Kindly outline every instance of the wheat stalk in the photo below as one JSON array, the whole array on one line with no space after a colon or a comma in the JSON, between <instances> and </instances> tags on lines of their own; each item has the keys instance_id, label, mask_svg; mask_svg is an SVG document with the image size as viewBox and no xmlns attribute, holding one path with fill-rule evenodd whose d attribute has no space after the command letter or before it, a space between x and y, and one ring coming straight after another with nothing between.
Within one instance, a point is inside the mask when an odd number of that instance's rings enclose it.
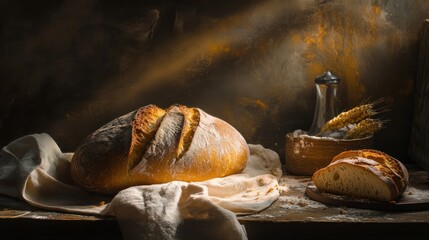
<instances>
[{"instance_id":1,"label":"wheat stalk","mask_svg":"<svg viewBox=\"0 0 429 240\"><path fill-rule=\"evenodd\" d=\"M325 124L317 135L320 135L325 132L331 130L336 130L345 127L349 125L358 123L366 118L370 117L374 115L388 110L388 108L380 108L376 110L373 108L384 100L382 98L369 103L365 103L360 105L345 112L340 113L339 115L330 120Z\"/></svg>"},{"instance_id":2,"label":"wheat stalk","mask_svg":"<svg viewBox=\"0 0 429 240\"><path fill-rule=\"evenodd\" d=\"M373 109L373 104L366 104L359 106L352 109L348 111L340 113L340 114L327 122L321 129L319 134L323 133L329 130L333 130L342 128L351 124L357 123L368 117L372 116L377 113Z\"/></svg>"},{"instance_id":3,"label":"wheat stalk","mask_svg":"<svg viewBox=\"0 0 429 240\"><path fill-rule=\"evenodd\" d=\"M381 129L383 125L383 121L376 119L367 118L359 122L355 127L348 131L345 137L347 139L353 139L362 138L367 136L372 135L376 132Z\"/></svg>"}]
</instances>

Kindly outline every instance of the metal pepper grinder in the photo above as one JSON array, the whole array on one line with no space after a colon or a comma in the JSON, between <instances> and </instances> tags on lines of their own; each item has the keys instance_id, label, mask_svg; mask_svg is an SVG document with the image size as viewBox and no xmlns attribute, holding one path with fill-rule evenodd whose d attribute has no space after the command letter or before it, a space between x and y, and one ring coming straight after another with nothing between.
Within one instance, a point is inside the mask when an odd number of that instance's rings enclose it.
<instances>
[{"instance_id":1,"label":"metal pepper grinder","mask_svg":"<svg viewBox=\"0 0 429 240\"><path fill-rule=\"evenodd\" d=\"M320 130L324 125L328 121L338 115L338 105L337 92L338 86L340 82L340 78L334 75L329 71L328 71L321 75L315 78L315 83L317 94L316 106L312 124L308 132L308 135L314 135L318 134Z\"/></svg>"}]
</instances>

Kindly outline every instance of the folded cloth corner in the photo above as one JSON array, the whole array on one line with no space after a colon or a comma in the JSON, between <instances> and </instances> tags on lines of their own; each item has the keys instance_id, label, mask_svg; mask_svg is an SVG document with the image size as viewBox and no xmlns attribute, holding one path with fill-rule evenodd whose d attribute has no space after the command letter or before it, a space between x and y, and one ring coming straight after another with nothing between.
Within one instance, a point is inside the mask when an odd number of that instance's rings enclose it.
<instances>
[{"instance_id":1,"label":"folded cloth corner","mask_svg":"<svg viewBox=\"0 0 429 240\"><path fill-rule=\"evenodd\" d=\"M247 166L242 172L221 178L217 178L206 181L189 183L177 181L167 183L132 187L122 190L113 198L84 191L73 182L69 170L72 153L62 153L55 141L47 133L24 136L3 147L0 153L0 194L22 199L34 206L44 209L71 213L115 216L125 239L247 239L244 227L238 222L236 215L250 214L258 212L270 206L279 196L278 179L282 176L281 166L278 154L259 145L253 145L249 144L250 156Z\"/></svg>"}]
</instances>

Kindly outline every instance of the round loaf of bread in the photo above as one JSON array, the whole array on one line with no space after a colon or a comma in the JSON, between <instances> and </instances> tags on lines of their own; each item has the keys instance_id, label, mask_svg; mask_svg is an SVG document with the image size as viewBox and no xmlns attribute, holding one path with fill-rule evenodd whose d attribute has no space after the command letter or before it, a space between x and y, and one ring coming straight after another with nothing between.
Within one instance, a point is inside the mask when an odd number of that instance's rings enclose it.
<instances>
[{"instance_id":1,"label":"round loaf of bread","mask_svg":"<svg viewBox=\"0 0 429 240\"><path fill-rule=\"evenodd\" d=\"M131 186L161 183L177 180L190 182L207 180L212 178L221 177L236 173L245 168L249 155L249 148L244 138L234 127L222 120L212 116L197 108L190 108L180 105L174 105L165 110L153 105L147 105L137 110L120 117L106 124L88 136L74 153L71 164L71 174L76 183L89 191L106 194L114 194L121 190Z\"/></svg>"},{"instance_id":2,"label":"round loaf of bread","mask_svg":"<svg viewBox=\"0 0 429 240\"><path fill-rule=\"evenodd\" d=\"M404 165L398 160L383 152L370 149L365 149L361 150L355 150L345 151L335 156L330 164L326 167L319 170L314 173L312 179L317 188L321 191L336 194L381 201L393 201L402 195L408 185L409 177L408 172Z\"/></svg>"}]
</instances>

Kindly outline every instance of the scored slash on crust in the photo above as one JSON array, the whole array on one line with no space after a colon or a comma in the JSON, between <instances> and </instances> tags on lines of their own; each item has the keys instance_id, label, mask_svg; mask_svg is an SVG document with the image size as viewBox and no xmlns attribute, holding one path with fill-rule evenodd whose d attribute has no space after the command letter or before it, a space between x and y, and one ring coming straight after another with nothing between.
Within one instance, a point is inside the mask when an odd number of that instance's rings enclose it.
<instances>
[{"instance_id":1,"label":"scored slash on crust","mask_svg":"<svg viewBox=\"0 0 429 240\"><path fill-rule=\"evenodd\" d=\"M222 177L239 172L245 168L249 155L249 148L243 136L233 127L226 122L208 114L198 108L190 108L180 105L174 105L165 110L153 105L148 105L111 121L89 135L76 150L71 163L71 176L80 186L90 191L107 194L113 194L130 186L163 183L177 180L190 182L195 181L202 181L218 177Z\"/></svg>"},{"instance_id":2,"label":"scored slash on crust","mask_svg":"<svg viewBox=\"0 0 429 240\"><path fill-rule=\"evenodd\" d=\"M136 115L132 123L133 127L132 141L128 161L128 171L131 173L144 173L148 161L162 161L165 159L173 159L172 164L179 160L188 150L197 126L199 122L199 112L193 108L188 108L181 105L173 105L165 111L153 105L149 105L140 109Z\"/></svg>"}]
</instances>

